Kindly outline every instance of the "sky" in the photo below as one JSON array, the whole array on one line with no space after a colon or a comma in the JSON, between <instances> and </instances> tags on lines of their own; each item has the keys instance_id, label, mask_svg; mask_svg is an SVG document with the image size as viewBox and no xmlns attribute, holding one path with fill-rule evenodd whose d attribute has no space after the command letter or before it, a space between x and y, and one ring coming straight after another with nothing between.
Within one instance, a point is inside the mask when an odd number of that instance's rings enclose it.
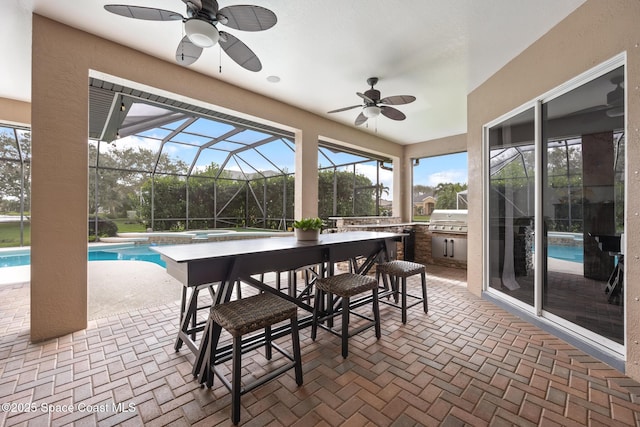
<instances>
[{"instance_id":1,"label":"sky","mask_svg":"<svg viewBox=\"0 0 640 427\"><path fill-rule=\"evenodd\" d=\"M468 183L467 174L468 167L467 162L467 152L424 158L419 159L419 165L414 166L414 174L413 185L423 185L435 187L440 183L459 183L464 184Z\"/></svg>"}]
</instances>

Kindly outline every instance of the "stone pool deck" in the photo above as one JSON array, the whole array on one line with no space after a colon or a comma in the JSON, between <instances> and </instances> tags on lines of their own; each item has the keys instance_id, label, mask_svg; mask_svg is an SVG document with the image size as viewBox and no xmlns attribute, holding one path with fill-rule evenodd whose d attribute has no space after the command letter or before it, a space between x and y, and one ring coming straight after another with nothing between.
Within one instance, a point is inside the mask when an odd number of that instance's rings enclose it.
<instances>
[{"instance_id":1,"label":"stone pool deck","mask_svg":"<svg viewBox=\"0 0 640 427\"><path fill-rule=\"evenodd\" d=\"M88 263L88 316L90 320L101 318L117 314L173 302L180 300L182 285L175 279L167 274L164 268L154 263L142 261L93 261ZM30 282L30 267L26 266L1 268L0 286L8 286Z\"/></svg>"}]
</instances>

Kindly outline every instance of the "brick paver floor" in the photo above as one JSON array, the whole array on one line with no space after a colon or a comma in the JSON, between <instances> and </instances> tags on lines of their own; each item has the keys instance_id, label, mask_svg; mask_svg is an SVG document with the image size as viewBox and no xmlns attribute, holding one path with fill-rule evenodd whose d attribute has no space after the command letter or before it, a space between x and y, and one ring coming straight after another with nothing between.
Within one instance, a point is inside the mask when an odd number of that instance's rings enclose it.
<instances>
[{"instance_id":1,"label":"brick paver floor","mask_svg":"<svg viewBox=\"0 0 640 427\"><path fill-rule=\"evenodd\" d=\"M311 341L309 327L301 331L304 385L298 388L291 371L243 396L241 424L256 426L312 425L477 426L640 426L640 384L551 335L484 300L475 297L466 290L464 271L428 266L429 314L424 314L419 306L411 308L408 324L402 325L398 309L381 304L382 338L377 342L372 329L351 338L349 359L341 359L339 338L320 330L317 341ZM0 286L0 425L165 425L229 425L230 395L218 380L210 390L199 386L190 373L194 357L184 348L178 353L173 350L178 306L177 302L92 321L86 330L40 343L29 343L29 284ZM247 355L245 374L258 374L270 364L258 354ZM414 277L410 285L419 286Z\"/></svg>"}]
</instances>

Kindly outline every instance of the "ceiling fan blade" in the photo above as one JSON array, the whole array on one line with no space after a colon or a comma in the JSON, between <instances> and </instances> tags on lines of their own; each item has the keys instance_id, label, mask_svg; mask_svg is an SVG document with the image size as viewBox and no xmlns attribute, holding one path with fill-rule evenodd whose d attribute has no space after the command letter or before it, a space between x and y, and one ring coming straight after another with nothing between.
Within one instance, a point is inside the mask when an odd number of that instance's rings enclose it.
<instances>
[{"instance_id":1,"label":"ceiling fan blade","mask_svg":"<svg viewBox=\"0 0 640 427\"><path fill-rule=\"evenodd\" d=\"M202 1L200 0L181 0L189 7L193 7L199 10L202 9Z\"/></svg>"},{"instance_id":2,"label":"ceiling fan blade","mask_svg":"<svg viewBox=\"0 0 640 427\"><path fill-rule=\"evenodd\" d=\"M217 15L219 8L218 2L215 0L198 0L198 1L201 5L201 10L208 14L212 19Z\"/></svg>"},{"instance_id":3,"label":"ceiling fan blade","mask_svg":"<svg viewBox=\"0 0 640 427\"><path fill-rule=\"evenodd\" d=\"M277 16L270 10L259 6L249 5L239 5L235 6L230 6L220 9L218 13L226 18L228 22L220 21L225 25L231 28L247 31L260 31L268 29L274 26L277 22Z\"/></svg>"},{"instance_id":4,"label":"ceiling fan blade","mask_svg":"<svg viewBox=\"0 0 640 427\"><path fill-rule=\"evenodd\" d=\"M329 113L333 113L345 111L360 107L362 107L362 105L353 105L355 106L351 106L338 109L327 112Z\"/></svg>"},{"instance_id":5,"label":"ceiling fan blade","mask_svg":"<svg viewBox=\"0 0 640 427\"><path fill-rule=\"evenodd\" d=\"M368 103L375 104L375 101L369 97L362 93L358 92L356 92L357 95L363 99Z\"/></svg>"},{"instance_id":6,"label":"ceiling fan blade","mask_svg":"<svg viewBox=\"0 0 640 427\"><path fill-rule=\"evenodd\" d=\"M366 122L367 121L367 117L361 112L357 117L355 121L355 125L358 126Z\"/></svg>"},{"instance_id":7,"label":"ceiling fan blade","mask_svg":"<svg viewBox=\"0 0 640 427\"><path fill-rule=\"evenodd\" d=\"M195 45L189 40L188 36L184 36L180 42L176 51L176 62L183 66L187 66L193 64L200 56L203 50L204 49Z\"/></svg>"},{"instance_id":8,"label":"ceiling fan blade","mask_svg":"<svg viewBox=\"0 0 640 427\"><path fill-rule=\"evenodd\" d=\"M231 34L220 31L221 36L219 42L220 46L227 54L227 55L239 65L250 71L257 72L261 70L262 66L260 61L253 51L241 41Z\"/></svg>"},{"instance_id":9,"label":"ceiling fan blade","mask_svg":"<svg viewBox=\"0 0 640 427\"><path fill-rule=\"evenodd\" d=\"M391 119L400 121L406 119L406 118L405 114L398 110L392 107L386 106L381 106L381 113L385 116Z\"/></svg>"},{"instance_id":10,"label":"ceiling fan blade","mask_svg":"<svg viewBox=\"0 0 640 427\"><path fill-rule=\"evenodd\" d=\"M590 107L568 113L562 114L560 115L565 118L570 117L578 116L586 114L594 113L602 111L605 111L610 107L606 104L599 105ZM547 114L551 116L556 115L554 111L549 111Z\"/></svg>"},{"instance_id":11,"label":"ceiling fan blade","mask_svg":"<svg viewBox=\"0 0 640 427\"><path fill-rule=\"evenodd\" d=\"M170 21L183 20L184 18L181 14L172 11L154 8L136 6L124 5L109 4L104 6L105 10L115 14L130 18L157 21Z\"/></svg>"},{"instance_id":12,"label":"ceiling fan blade","mask_svg":"<svg viewBox=\"0 0 640 427\"><path fill-rule=\"evenodd\" d=\"M380 100L380 104L381 103L389 105L398 105L407 104L412 102L416 100L416 97L408 95L396 95L398 96L394 96L386 97Z\"/></svg>"}]
</instances>

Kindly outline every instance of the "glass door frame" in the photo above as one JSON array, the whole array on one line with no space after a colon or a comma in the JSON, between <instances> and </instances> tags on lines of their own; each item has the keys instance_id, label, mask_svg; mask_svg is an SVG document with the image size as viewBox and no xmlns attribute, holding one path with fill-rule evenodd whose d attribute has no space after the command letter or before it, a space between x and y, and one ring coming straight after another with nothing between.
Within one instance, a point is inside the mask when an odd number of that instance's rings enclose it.
<instances>
[{"instance_id":1,"label":"glass door frame","mask_svg":"<svg viewBox=\"0 0 640 427\"><path fill-rule=\"evenodd\" d=\"M624 311L624 331L625 343L622 345L542 309L544 274L541 275L545 251L540 250L534 251L534 305L532 306L490 287L490 225L489 202L490 180L489 174L490 146L489 135L491 128L529 109L534 108L534 134L535 157L534 165L535 175L534 188L535 192L534 199L534 246L542 249L544 242L544 224L542 192L543 160L542 151L545 147L542 140L542 105L570 91L619 67L624 66L625 84L628 80L627 75L626 53L621 53L538 97L485 124L482 129L482 235L483 291L495 298L515 307L544 323L548 323L579 340L586 340L602 350L613 352L619 357L626 357L627 334L626 311L628 306L625 292ZM629 180L627 150L625 150L625 183ZM626 202L624 208L624 218L625 230L628 216ZM628 119L625 114L624 131L627 135ZM628 197L628 186L625 186L625 201ZM627 109L627 96L625 92L625 113ZM626 253L626 241L624 241L622 250ZM627 282L626 269L623 280Z\"/></svg>"}]
</instances>

